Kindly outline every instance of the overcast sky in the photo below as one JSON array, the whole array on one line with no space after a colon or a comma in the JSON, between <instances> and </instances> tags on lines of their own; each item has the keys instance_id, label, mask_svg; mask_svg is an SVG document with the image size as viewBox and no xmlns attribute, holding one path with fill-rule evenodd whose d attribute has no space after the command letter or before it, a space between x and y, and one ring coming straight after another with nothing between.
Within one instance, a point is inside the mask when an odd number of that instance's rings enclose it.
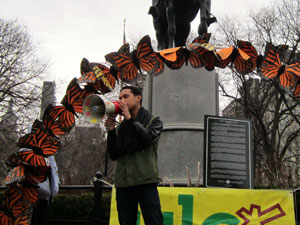
<instances>
[{"instance_id":1,"label":"overcast sky","mask_svg":"<svg viewBox=\"0 0 300 225\"><path fill-rule=\"evenodd\" d=\"M112 51L116 51L122 45L123 31L123 22L126 17L126 35L128 40L131 37L139 37L149 34L151 38L155 38L154 29L152 23L152 17L147 14L150 5L152 1L132 0L107 0L109 1L100 0L0 0L0 17L4 19L17 19L19 23L23 24L27 27L35 42L39 43L40 47L38 53L43 58L49 59L50 65L49 69L48 80L61 80L65 81L60 88L64 90L71 79L80 76L80 62L83 57L95 62L104 62L104 55ZM226 14L235 15L238 20L249 11L265 4L270 3L270 0L212 0L212 7L211 11L217 18ZM200 21L198 16L194 21L192 25L195 32ZM211 25L211 29L217 25Z\"/></svg>"}]
</instances>

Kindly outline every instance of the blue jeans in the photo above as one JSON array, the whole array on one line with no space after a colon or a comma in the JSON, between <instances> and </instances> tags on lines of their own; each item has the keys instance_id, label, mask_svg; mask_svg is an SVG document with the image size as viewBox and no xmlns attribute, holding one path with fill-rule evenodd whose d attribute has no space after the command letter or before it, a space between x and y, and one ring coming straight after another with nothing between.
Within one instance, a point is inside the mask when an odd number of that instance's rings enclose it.
<instances>
[{"instance_id":1,"label":"blue jeans","mask_svg":"<svg viewBox=\"0 0 300 225\"><path fill-rule=\"evenodd\" d=\"M116 196L117 206L119 221L120 225L136 225L137 221L138 205L139 202L142 213L144 219L145 225L163 225L163 218L160 203L159 196L156 184L147 184L143 185L135 186L132 187L116 188Z\"/></svg>"}]
</instances>

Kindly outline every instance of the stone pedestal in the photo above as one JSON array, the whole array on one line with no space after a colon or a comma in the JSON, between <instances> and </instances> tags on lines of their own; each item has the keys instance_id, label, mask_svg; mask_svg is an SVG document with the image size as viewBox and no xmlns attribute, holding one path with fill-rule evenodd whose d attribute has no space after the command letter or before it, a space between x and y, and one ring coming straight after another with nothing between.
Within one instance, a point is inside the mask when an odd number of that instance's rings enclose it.
<instances>
[{"instance_id":1,"label":"stone pedestal","mask_svg":"<svg viewBox=\"0 0 300 225\"><path fill-rule=\"evenodd\" d=\"M214 72L209 72L203 68L197 69L184 65L180 70L170 70L166 65L163 74L156 77L148 76L143 92L144 97L143 102L143 106L149 110L155 115L159 115L164 123L164 129L160 139L158 156L159 158L159 165L160 175L165 183L169 178L174 183L186 183L187 179L186 172L186 165L189 169L190 175L193 183L197 181L198 177L198 162L201 162L201 179L202 177L203 167L204 115L218 115L218 75Z\"/></svg>"}]
</instances>

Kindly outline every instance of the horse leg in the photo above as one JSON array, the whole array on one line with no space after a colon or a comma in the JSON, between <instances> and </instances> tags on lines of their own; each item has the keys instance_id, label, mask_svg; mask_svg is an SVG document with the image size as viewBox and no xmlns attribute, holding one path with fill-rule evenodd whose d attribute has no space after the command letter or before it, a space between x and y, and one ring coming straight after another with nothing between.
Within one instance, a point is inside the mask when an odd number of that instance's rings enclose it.
<instances>
[{"instance_id":1,"label":"horse leg","mask_svg":"<svg viewBox=\"0 0 300 225\"><path fill-rule=\"evenodd\" d=\"M167 28L167 24L163 23L157 23L154 25L156 32L156 36L158 44L158 50L162 50L168 48L168 39Z\"/></svg>"},{"instance_id":2,"label":"horse leg","mask_svg":"<svg viewBox=\"0 0 300 225\"><path fill-rule=\"evenodd\" d=\"M171 48L174 46L174 39L176 31L175 20L175 13L174 0L165 0L166 11L168 26L168 38L169 44L168 42L168 47Z\"/></svg>"},{"instance_id":3,"label":"horse leg","mask_svg":"<svg viewBox=\"0 0 300 225\"><path fill-rule=\"evenodd\" d=\"M175 46L177 47L181 46L185 46L186 45L186 41L190 32L191 27L190 23L185 23L187 24L177 24L176 27L176 31L177 31L175 35Z\"/></svg>"},{"instance_id":4,"label":"horse leg","mask_svg":"<svg viewBox=\"0 0 300 225\"><path fill-rule=\"evenodd\" d=\"M207 1L205 0L200 0L200 24L198 28L198 34L200 35L204 33L207 33L207 29L208 27L207 22L208 18L207 9Z\"/></svg>"},{"instance_id":5,"label":"horse leg","mask_svg":"<svg viewBox=\"0 0 300 225\"><path fill-rule=\"evenodd\" d=\"M157 45L158 50L160 50L164 49L168 47L168 37L167 30L168 24L167 26L166 9L163 0L153 0L153 4L150 8L148 14L152 15L153 19L153 23L156 34L157 43L158 47Z\"/></svg>"}]
</instances>

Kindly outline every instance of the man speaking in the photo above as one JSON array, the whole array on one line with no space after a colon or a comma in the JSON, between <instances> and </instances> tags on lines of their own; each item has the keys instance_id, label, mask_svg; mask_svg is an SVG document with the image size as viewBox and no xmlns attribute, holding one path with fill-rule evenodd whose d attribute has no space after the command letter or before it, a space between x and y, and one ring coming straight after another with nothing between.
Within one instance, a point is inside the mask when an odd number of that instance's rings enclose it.
<instances>
[{"instance_id":1,"label":"man speaking","mask_svg":"<svg viewBox=\"0 0 300 225\"><path fill-rule=\"evenodd\" d=\"M110 158L117 161L114 181L116 189L116 196L118 215L120 225L136 225L138 208L138 202L146 225L163 225L163 220L157 186L160 181L157 165L157 153L158 141L163 127L163 123L158 116L154 116L148 111L141 106L142 102L142 92L138 88L131 86L126 86L121 89L119 96L119 100L120 108L124 117L123 121L116 127L116 118L109 115L104 123L108 130L107 145L108 154Z\"/></svg>"}]
</instances>

